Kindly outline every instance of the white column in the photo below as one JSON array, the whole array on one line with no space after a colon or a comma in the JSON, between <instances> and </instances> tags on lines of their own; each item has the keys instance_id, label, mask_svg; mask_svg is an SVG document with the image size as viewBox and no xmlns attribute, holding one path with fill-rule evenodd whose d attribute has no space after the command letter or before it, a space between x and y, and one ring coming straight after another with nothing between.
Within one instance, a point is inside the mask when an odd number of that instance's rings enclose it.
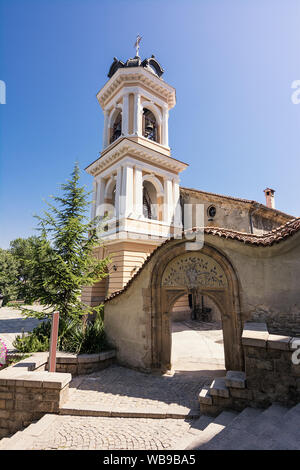
<instances>
[{"instance_id":1,"label":"white column","mask_svg":"<svg viewBox=\"0 0 300 470\"><path fill-rule=\"evenodd\" d=\"M133 213L133 167L127 165L123 167L122 184L121 196L122 202L122 210L121 212L123 216L127 217Z\"/></svg>"},{"instance_id":2,"label":"white column","mask_svg":"<svg viewBox=\"0 0 300 470\"><path fill-rule=\"evenodd\" d=\"M173 212L173 194L172 181L166 178L164 181L164 210L163 212L164 216L164 220L166 223L170 223L171 221L172 216Z\"/></svg>"},{"instance_id":3,"label":"white column","mask_svg":"<svg viewBox=\"0 0 300 470\"><path fill-rule=\"evenodd\" d=\"M128 135L128 131L129 113L129 95L127 94L126 93L123 97L122 116L122 134L126 136Z\"/></svg>"},{"instance_id":4,"label":"white column","mask_svg":"<svg viewBox=\"0 0 300 470\"><path fill-rule=\"evenodd\" d=\"M105 186L105 182L104 178L100 177L97 177L96 179L97 183L96 202L96 211L95 215L98 216L103 216L104 214L104 196Z\"/></svg>"},{"instance_id":5,"label":"white column","mask_svg":"<svg viewBox=\"0 0 300 470\"><path fill-rule=\"evenodd\" d=\"M121 189L122 181L122 167L119 167L117 170L116 185L115 202L115 206L116 218L119 218L120 214L121 205L120 202Z\"/></svg>"},{"instance_id":6,"label":"white column","mask_svg":"<svg viewBox=\"0 0 300 470\"><path fill-rule=\"evenodd\" d=\"M104 119L103 136L103 149L105 149L107 147L108 143L108 121L109 113L106 109L104 112Z\"/></svg>"},{"instance_id":7,"label":"white column","mask_svg":"<svg viewBox=\"0 0 300 470\"><path fill-rule=\"evenodd\" d=\"M162 127L162 145L167 146L168 146L168 123L169 113L168 108L166 105L163 110Z\"/></svg>"},{"instance_id":8,"label":"white column","mask_svg":"<svg viewBox=\"0 0 300 470\"><path fill-rule=\"evenodd\" d=\"M143 187L142 168L140 167L135 167L135 176L134 185L135 205L135 210L134 210L136 218L139 218L143 216Z\"/></svg>"},{"instance_id":9,"label":"white column","mask_svg":"<svg viewBox=\"0 0 300 470\"><path fill-rule=\"evenodd\" d=\"M174 211L174 225L177 226L182 226L181 212L180 199L179 179L175 178L173 180L173 191Z\"/></svg>"},{"instance_id":10,"label":"white column","mask_svg":"<svg viewBox=\"0 0 300 470\"><path fill-rule=\"evenodd\" d=\"M93 185L92 201L91 210L91 219L93 220L95 218L96 212L96 199L97 187L97 183L95 179L94 178Z\"/></svg>"},{"instance_id":11,"label":"white column","mask_svg":"<svg viewBox=\"0 0 300 470\"><path fill-rule=\"evenodd\" d=\"M137 91L134 95L134 125L133 134L141 136L142 134L142 125L141 106L141 97L140 95Z\"/></svg>"}]
</instances>

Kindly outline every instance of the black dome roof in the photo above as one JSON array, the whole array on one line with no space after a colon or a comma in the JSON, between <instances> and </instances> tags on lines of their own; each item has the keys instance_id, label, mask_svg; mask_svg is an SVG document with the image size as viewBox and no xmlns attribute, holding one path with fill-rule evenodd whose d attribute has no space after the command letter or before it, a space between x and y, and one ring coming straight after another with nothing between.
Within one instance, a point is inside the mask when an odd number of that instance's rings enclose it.
<instances>
[{"instance_id":1,"label":"black dome roof","mask_svg":"<svg viewBox=\"0 0 300 470\"><path fill-rule=\"evenodd\" d=\"M113 62L110 67L108 75L109 79L114 75L119 68L138 67L142 67L151 72L155 75L159 77L164 73L163 69L157 60L156 60L154 55L152 55L151 58L145 59L141 62L141 58L137 56L133 58L128 59L125 63L119 60L115 57Z\"/></svg>"}]
</instances>

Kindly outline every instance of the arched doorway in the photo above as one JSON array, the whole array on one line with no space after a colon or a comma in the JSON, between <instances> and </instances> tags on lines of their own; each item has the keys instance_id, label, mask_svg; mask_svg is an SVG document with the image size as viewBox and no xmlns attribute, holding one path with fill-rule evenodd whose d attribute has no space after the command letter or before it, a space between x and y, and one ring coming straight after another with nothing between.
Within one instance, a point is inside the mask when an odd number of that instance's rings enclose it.
<instances>
[{"instance_id":1,"label":"arched doorway","mask_svg":"<svg viewBox=\"0 0 300 470\"><path fill-rule=\"evenodd\" d=\"M167 370L171 368L171 348L172 344L171 329L171 310L176 301L183 295L192 294L198 299L202 296L207 296L215 303L221 314L224 343L225 365L226 369L237 370L243 370L244 363L241 342L241 334L242 330L240 316L239 287L237 276L231 263L225 255L215 248L206 244L200 251L187 251L185 240L173 241L169 249L157 262L153 269L151 283L152 309L152 367Z\"/></svg>"},{"instance_id":2,"label":"arched doorway","mask_svg":"<svg viewBox=\"0 0 300 470\"><path fill-rule=\"evenodd\" d=\"M197 291L181 295L174 303L170 310L171 332L171 362L172 370L181 372L186 371L201 371L206 374L223 375L225 367L224 346L221 312L217 305L209 295L203 295L202 291Z\"/></svg>"}]
</instances>

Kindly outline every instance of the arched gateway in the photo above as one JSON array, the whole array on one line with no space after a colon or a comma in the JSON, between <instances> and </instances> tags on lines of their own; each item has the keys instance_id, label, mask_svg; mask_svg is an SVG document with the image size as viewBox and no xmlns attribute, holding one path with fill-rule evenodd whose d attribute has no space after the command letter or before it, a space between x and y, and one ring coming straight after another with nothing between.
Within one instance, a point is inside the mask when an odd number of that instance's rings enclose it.
<instances>
[{"instance_id":1,"label":"arched gateway","mask_svg":"<svg viewBox=\"0 0 300 470\"><path fill-rule=\"evenodd\" d=\"M160 256L153 268L151 278L151 335L152 367L164 370L171 369L171 314L172 308L177 299L185 294L207 295L216 303L221 312L223 331L225 359L226 369L237 370L243 370L243 355L241 345L242 322L240 316L240 305L238 280L234 269L227 257L214 247L206 245L199 251L187 251L185 240L170 245L169 249Z\"/></svg>"}]
</instances>

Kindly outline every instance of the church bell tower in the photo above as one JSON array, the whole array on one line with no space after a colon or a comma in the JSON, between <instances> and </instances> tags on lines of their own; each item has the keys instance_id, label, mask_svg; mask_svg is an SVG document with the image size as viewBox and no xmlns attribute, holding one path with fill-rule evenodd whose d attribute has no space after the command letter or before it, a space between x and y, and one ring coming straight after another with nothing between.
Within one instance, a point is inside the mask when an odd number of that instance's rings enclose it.
<instances>
[{"instance_id":1,"label":"church bell tower","mask_svg":"<svg viewBox=\"0 0 300 470\"><path fill-rule=\"evenodd\" d=\"M94 179L93 185L94 191L92 217L99 216L103 221L104 230L100 236L104 244L105 254L109 253L112 260L107 279L86 290L82 299L91 305L95 305L102 301L104 297L122 288L135 273L155 248L177 231L182 230L182 220L179 196L179 175L188 165L171 157L168 134L169 111L175 106L176 100L175 89L164 81L162 77L164 71L154 56L141 60L138 50L140 40L138 38L136 56L124 62L115 58L109 70L107 82L96 96L104 114L102 149L100 157L85 169ZM103 255L103 248L99 248L98 257Z\"/></svg>"}]
</instances>

